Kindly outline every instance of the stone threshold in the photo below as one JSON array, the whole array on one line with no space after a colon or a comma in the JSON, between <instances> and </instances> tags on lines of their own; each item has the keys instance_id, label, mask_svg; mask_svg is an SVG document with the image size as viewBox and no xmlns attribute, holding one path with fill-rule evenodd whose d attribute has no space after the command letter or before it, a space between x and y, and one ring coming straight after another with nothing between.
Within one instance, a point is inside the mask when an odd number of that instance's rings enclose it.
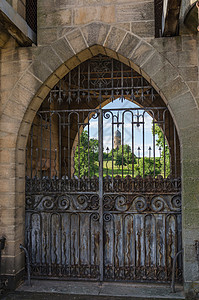
<instances>
[{"instance_id":1,"label":"stone threshold","mask_svg":"<svg viewBox=\"0 0 199 300\"><path fill-rule=\"evenodd\" d=\"M101 283L95 282L69 281L47 280L32 280L32 286L28 286L26 282L17 288L15 292L9 294L2 299L7 300L15 300L13 299L27 300L31 299L48 300L64 299L71 300L90 300L101 299L105 300L110 299L126 300L131 299L131 300L142 299L157 299L161 300L170 299L185 299L183 291L183 287L179 285L176 286L176 293L171 293L171 287L167 284L145 284L106 282Z\"/></svg>"}]
</instances>

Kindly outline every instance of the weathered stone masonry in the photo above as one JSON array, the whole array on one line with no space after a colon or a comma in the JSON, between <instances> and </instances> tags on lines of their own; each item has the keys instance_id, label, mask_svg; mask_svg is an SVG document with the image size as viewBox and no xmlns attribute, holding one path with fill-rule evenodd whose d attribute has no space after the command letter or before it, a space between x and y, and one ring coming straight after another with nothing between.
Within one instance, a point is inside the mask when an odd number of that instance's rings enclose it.
<instances>
[{"instance_id":1,"label":"weathered stone masonry","mask_svg":"<svg viewBox=\"0 0 199 300\"><path fill-rule=\"evenodd\" d=\"M104 0L103 2L95 0L79 0L74 1L66 0L38 0L38 33L37 37L38 45L30 47L19 47L11 37L1 50L0 72L1 76L0 133L0 234L6 236L6 247L2 254L2 263L3 273L17 279L20 275L24 268L24 255L19 248L19 244L24 242L25 190L25 150L31 124L39 107L52 87L70 70L87 59L99 53L105 54L128 64L141 74L154 86L168 106L178 129L181 145L181 161L182 165L183 201L182 213L183 217L184 269L185 291L199 291L199 272L195 249L195 240L199 240L199 109L198 54L199 44L198 36L186 32L185 28L181 27L181 35L176 37L154 39L154 24L153 1L142 1ZM184 12L187 4L185 0L181 5Z\"/></svg>"}]
</instances>

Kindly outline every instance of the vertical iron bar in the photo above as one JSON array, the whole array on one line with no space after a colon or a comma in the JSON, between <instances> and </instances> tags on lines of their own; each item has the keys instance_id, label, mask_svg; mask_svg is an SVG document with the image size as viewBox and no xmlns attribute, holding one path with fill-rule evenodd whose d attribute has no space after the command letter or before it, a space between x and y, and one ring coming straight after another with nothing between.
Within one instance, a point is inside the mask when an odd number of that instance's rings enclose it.
<instances>
[{"instance_id":1,"label":"vertical iron bar","mask_svg":"<svg viewBox=\"0 0 199 300\"><path fill-rule=\"evenodd\" d=\"M144 122L144 116L145 112L143 112L143 179L145 175L145 142L144 129L145 131ZM144 180L143 183L144 185Z\"/></svg>"},{"instance_id":2,"label":"vertical iron bar","mask_svg":"<svg viewBox=\"0 0 199 300\"><path fill-rule=\"evenodd\" d=\"M114 121L114 114L112 114L112 190L113 188L113 184L114 170L114 123L113 125Z\"/></svg>"},{"instance_id":3,"label":"vertical iron bar","mask_svg":"<svg viewBox=\"0 0 199 300\"><path fill-rule=\"evenodd\" d=\"M166 152L165 137L165 119L166 109L163 113L163 128L164 142L163 148L164 150L163 149L164 153L164 178L166 178L166 153L164 152Z\"/></svg>"},{"instance_id":4,"label":"vertical iron bar","mask_svg":"<svg viewBox=\"0 0 199 300\"><path fill-rule=\"evenodd\" d=\"M90 183L90 129L89 114L88 116L88 179ZM93 162L94 164L94 161Z\"/></svg>"},{"instance_id":5,"label":"vertical iron bar","mask_svg":"<svg viewBox=\"0 0 199 300\"><path fill-rule=\"evenodd\" d=\"M33 123L31 126L31 181L32 183L32 178L33 172L32 167L33 169Z\"/></svg>"},{"instance_id":6,"label":"vertical iron bar","mask_svg":"<svg viewBox=\"0 0 199 300\"><path fill-rule=\"evenodd\" d=\"M153 149L154 163L154 179L155 177L155 170L156 166L155 157L155 124L154 113L153 115Z\"/></svg>"},{"instance_id":7,"label":"vertical iron bar","mask_svg":"<svg viewBox=\"0 0 199 300\"><path fill-rule=\"evenodd\" d=\"M177 164L176 149L176 132L175 123L174 126L174 165L175 175L175 179L177 176Z\"/></svg>"},{"instance_id":8,"label":"vertical iron bar","mask_svg":"<svg viewBox=\"0 0 199 300\"><path fill-rule=\"evenodd\" d=\"M50 125L49 123L50 127L50 133L49 131L50 137L50 146L49 144L50 150L50 172L49 177L51 180L51 153L52 155L51 150L52 141L51 138L51 129L52 131L51 124L52 126L51 121L52 121L51 118L51 113L49 117L49 121Z\"/></svg>"},{"instance_id":9,"label":"vertical iron bar","mask_svg":"<svg viewBox=\"0 0 199 300\"><path fill-rule=\"evenodd\" d=\"M121 95L122 97L121 98L123 103L124 97L124 92L123 88L124 78L123 68L123 64L121 61L121 89L122 87L121 91Z\"/></svg>"},{"instance_id":10,"label":"vertical iron bar","mask_svg":"<svg viewBox=\"0 0 199 300\"><path fill-rule=\"evenodd\" d=\"M41 129L40 127L41 131L40 136L41 134L40 139L40 179L42 179L42 155L43 141L43 135L42 137L43 132L42 117L40 114L40 118L41 124L40 122Z\"/></svg>"},{"instance_id":11,"label":"vertical iron bar","mask_svg":"<svg viewBox=\"0 0 199 300\"><path fill-rule=\"evenodd\" d=\"M124 169L123 171L124 167L124 113L126 112L123 112L122 115L122 178L123 180L123 175ZM119 118L119 113L118 116ZM119 120L118 121L119 123Z\"/></svg>"},{"instance_id":12,"label":"vertical iron bar","mask_svg":"<svg viewBox=\"0 0 199 300\"><path fill-rule=\"evenodd\" d=\"M133 75L134 77L133 73L133 69L131 69L131 99L133 103L134 97L134 88L133 90L134 86L134 80Z\"/></svg>"},{"instance_id":13,"label":"vertical iron bar","mask_svg":"<svg viewBox=\"0 0 199 300\"><path fill-rule=\"evenodd\" d=\"M71 162L70 147L70 126L71 124L70 119L71 115L69 113L68 118L67 124L68 126L68 146L67 144L68 148L67 146L68 152L68 179L71 179Z\"/></svg>"},{"instance_id":14,"label":"vertical iron bar","mask_svg":"<svg viewBox=\"0 0 199 300\"><path fill-rule=\"evenodd\" d=\"M61 150L62 142L61 127L61 118L60 114L58 114L59 120L59 179L61 179L62 169L62 153L61 155L62 148Z\"/></svg>"},{"instance_id":15,"label":"vertical iron bar","mask_svg":"<svg viewBox=\"0 0 199 300\"><path fill-rule=\"evenodd\" d=\"M88 103L90 100L90 59L88 62ZM89 123L89 120L88 121Z\"/></svg>"},{"instance_id":16,"label":"vertical iron bar","mask_svg":"<svg viewBox=\"0 0 199 300\"><path fill-rule=\"evenodd\" d=\"M80 131L79 118L78 119L78 182L80 179L80 142L81 144L80 135Z\"/></svg>"},{"instance_id":17,"label":"vertical iron bar","mask_svg":"<svg viewBox=\"0 0 199 300\"><path fill-rule=\"evenodd\" d=\"M132 178L134 178L134 115L132 111Z\"/></svg>"},{"instance_id":18,"label":"vertical iron bar","mask_svg":"<svg viewBox=\"0 0 199 300\"><path fill-rule=\"evenodd\" d=\"M100 281L103 281L103 267L104 263L103 250L103 208L103 116L102 109L99 109L98 122L98 127L99 147L99 205L100 203L99 209L100 219L99 217L100 227L100 245L99 249L100 253Z\"/></svg>"}]
</instances>

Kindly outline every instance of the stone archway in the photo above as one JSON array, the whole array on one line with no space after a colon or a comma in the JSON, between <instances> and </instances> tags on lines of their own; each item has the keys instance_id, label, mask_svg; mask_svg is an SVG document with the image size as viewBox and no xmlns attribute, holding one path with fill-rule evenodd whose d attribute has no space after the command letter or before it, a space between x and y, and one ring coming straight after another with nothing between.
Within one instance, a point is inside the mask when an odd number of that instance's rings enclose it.
<instances>
[{"instance_id":1,"label":"stone archway","mask_svg":"<svg viewBox=\"0 0 199 300\"><path fill-rule=\"evenodd\" d=\"M105 54L128 64L145 77L157 90L169 108L175 122L183 147L183 139L186 144L186 136L185 129L194 127L198 119L198 115L195 110L196 104L194 99L191 94L189 89L177 70L157 50L144 40L137 36L127 31L107 24L94 22L68 33L62 38L58 40L48 47L38 47L34 52L34 58L32 64L26 69L21 77L18 81L11 95L8 103L4 108L1 118L1 129L4 136L5 147L12 149L13 156L8 159L10 165L14 165L12 172L12 180L2 179L2 184L8 187L3 190L2 201L9 198L10 204L9 208L12 208L12 214L10 222L13 232L11 240L8 244L16 246L14 248L8 247L4 257L4 261L10 261L11 268L4 272L14 276L23 269L23 256L19 249L19 244L23 241L24 233L24 201L25 149L30 127L36 112L52 87L71 69L90 57L99 53ZM7 225L4 225L4 231L6 236L10 237L9 230L6 230ZM15 219L16 213L22 215L22 218ZM11 107L17 107L14 116ZM12 197L8 198L11 193L12 189Z\"/></svg>"}]
</instances>

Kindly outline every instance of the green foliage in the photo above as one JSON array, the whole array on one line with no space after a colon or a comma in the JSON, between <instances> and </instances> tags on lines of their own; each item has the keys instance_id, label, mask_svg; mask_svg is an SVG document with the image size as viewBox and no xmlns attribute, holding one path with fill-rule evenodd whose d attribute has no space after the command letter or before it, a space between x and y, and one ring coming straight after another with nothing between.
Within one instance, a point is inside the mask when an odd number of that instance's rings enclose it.
<instances>
[{"instance_id":1,"label":"green foliage","mask_svg":"<svg viewBox=\"0 0 199 300\"><path fill-rule=\"evenodd\" d=\"M170 173L170 155L169 148L167 143L166 138L164 140L164 134L160 127L156 124L155 125L155 134L157 137L156 142L156 146L161 147L162 152L161 150L160 167L160 174L163 175L164 175L164 144L165 146L165 172L166 178Z\"/></svg>"},{"instance_id":2,"label":"green foliage","mask_svg":"<svg viewBox=\"0 0 199 300\"><path fill-rule=\"evenodd\" d=\"M122 144L119 148L120 149L114 149L113 152L114 150L115 165L120 168L122 166L122 162L123 162L123 166L127 166L131 164L132 164L132 158L131 147L128 145L124 145L122 148ZM135 154L134 156L134 164L135 162ZM122 154L123 151L123 155ZM123 157L123 160L122 158Z\"/></svg>"},{"instance_id":3,"label":"green foliage","mask_svg":"<svg viewBox=\"0 0 199 300\"><path fill-rule=\"evenodd\" d=\"M144 176L150 175L153 176L154 174L154 158L144 157L144 169L143 166L143 158L139 158L135 156L132 156L131 148L128 144L121 146L117 149L114 149L109 152L109 150L104 149L103 156L104 163L103 166L104 176L112 174L112 156L113 158L113 175L121 175L123 167L123 175L132 175L132 159L133 157L134 171L134 176L140 175L143 176L143 168L144 170ZM88 176L88 172L90 167L90 178L94 175L99 175L99 167L98 163L99 159L98 157L99 155L98 148L99 144L97 139L92 138L88 139L88 131L83 131L80 138L79 148L77 145L75 152L75 175L80 177L84 176ZM169 148L167 144L166 140L164 141L164 135L160 127L156 124L155 124L156 146L161 148L161 157L155 157L155 176L160 175L158 174L164 175L164 143L165 143L165 174L167 177L170 173L170 161ZM90 164L88 164L88 155L89 157Z\"/></svg>"},{"instance_id":4,"label":"green foliage","mask_svg":"<svg viewBox=\"0 0 199 300\"><path fill-rule=\"evenodd\" d=\"M98 165L97 167L96 163L98 160L98 140L93 138L92 139L88 139L88 133L87 131L83 131L80 138L79 146L76 147L75 156L75 175L80 177L84 176L88 176L88 169L90 166L90 176L91 176L95 175L98 171ZM90 164L88 164L88 158L89 157ZM88 156L88 152L89 152L89 156Z\"/></svg>"}]
</instances>

